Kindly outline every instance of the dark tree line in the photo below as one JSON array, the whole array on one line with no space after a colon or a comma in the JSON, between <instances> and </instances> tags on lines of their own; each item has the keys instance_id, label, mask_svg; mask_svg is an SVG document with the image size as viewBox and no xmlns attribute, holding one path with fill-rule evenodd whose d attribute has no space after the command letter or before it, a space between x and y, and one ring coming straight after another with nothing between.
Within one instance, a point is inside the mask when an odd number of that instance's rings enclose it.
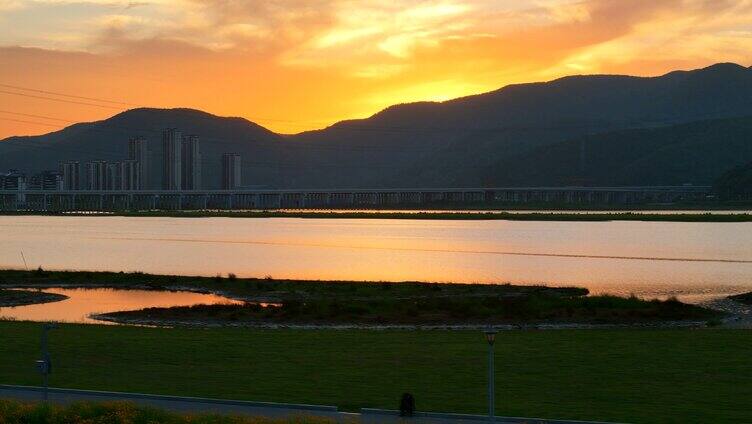
<instances>
[{"instance_id":1,"label":"dark tree line","mask_svg":"<svg viewBox=\"0 0 752 424\"><path fill-rule=\"evenodd\" d=\"M715 181L714 188L715 193L722 199L729 200L752 200L752 162L733 168L725 173Z\"/></svg>"}]
</instances>

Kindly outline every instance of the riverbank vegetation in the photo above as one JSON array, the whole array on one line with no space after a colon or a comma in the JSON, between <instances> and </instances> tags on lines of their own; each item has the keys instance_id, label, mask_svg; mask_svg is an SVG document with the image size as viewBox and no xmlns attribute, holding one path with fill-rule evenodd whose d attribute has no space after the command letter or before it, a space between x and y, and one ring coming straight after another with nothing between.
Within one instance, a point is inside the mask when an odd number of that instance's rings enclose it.
<instances>
[{"instance_id":1,"label":"riverbank vegetation","mask_svg":"<svg viewBox=\"0 0 752 424\"><path fill-rule=\"evenodd\" d=\"M419 411L484 413L486 405L487 344L481 331L439 331L291 330L155 328L65 324L48 335L54 370L49 384L59 387L248 400L333 405L352 412L364 407L396 408L403 392L413 393ZM504 331L496 335L496 402L498 415L645 423L662 422L742 423L752 421L749 400L752 396L752 363L749 359L752 331L722 329L615 329L603 330ZM6 384L33 385L41 384L32 362L38 357L41 323L0 322L0 381Z\"/></svg>"},{"instance_id":2,"label":"riverbank vegetation","mask_svg":"<svg viewBox=\"0 0 752 424\"><path fill-rule=\"evenodd\" d=\"M47 293L42 291L22 290L15 290L1 289L0 287L0 307L10 307L60 301L67 299L67 296L53 293Z\"/></svg>"},{"instance_id":3,"label":"riverbank vegetation","mask_svg":"<svg viewBox=\"0 0 752 424\"><path fill-rule=\"evenodd\" d=\"M225 304L182 306L107 313L97 317L117 322L156 325L224 325L254 326L274 324L323 326L330 325L365 325L369 326L400 325L420 326L465 325L479 326L490 325L583 324L634 324L690 320L701 322L717 318L719 313L695 306L684 304L674 299L645 301L634 297L624 298L613 296L564 296L541 291L524 294L503 296L435 296L397 299L386 297L367 299L316 298L305 301L286 300L276 305L262 305L255 303L236 305Z\"/></svg>"},{"instance_id":4,"label":"riverbank vegetation","mask_svg":"<svg viewBox=\"0 0 752 424\"><path fill-rule=\"evenodd\" d=\"M572 287L518 286L507 284L481 284L354 282L309 281L239 278L232 274L225 278L166 276L135 273L80 272L0 270L0 287L101 287L161 290L188 290L217 293L247 302L243 304L202 305L115 312L100 314L98 318L119 322L158 325L234 325L253 326L276 325L360 325L381 326L385 325L438 326L468 325L477 326L511 324L630 324L650 322L689 321L700 323L720 317L720 313L671 299L663 301L601 295L588 297L588 289Z\"/></svg>"},{"instance_id":5,"label":"riverbank vegetation","mask_svg":"<svg viewBox=\"0 0 752 424\"><path fill-rule=\"evenodd\" d=\"M752 305L752 292L747 292L749 293L744 293L736 295L729 296L729 299L748 305Z\"/></svg>"},{"instance_id":6,"label":"riverbank vegetation","mask_svg":"<svg viewBox=\"0 0 752 424\"><path fill-rule=\"evenodd\" d=\"M410 219L433 220L497 220L520 221L579 221L590 222L613 221L649 221L672 222L752 222L752 214L746 213L721 214L715 213L643 213L621 212L590 212L586 213L568 212L495 212L483 211L421 212L399 211L382 212L360 211L261 211L188 211L174 212L165 211L161 212L138 212L118 214L122 216L155 216L185 218L200 217L264 218L304 218L377 219Z\"/></svg>"},{"instance_id":7,"label":"riverbank vegetation","mask_svg":"<svg viewBox=\"0 0 752 424\"><path fill-rule=\"evenodd\" d=\"M588 289L573 287L516 286L508 284L471 284L399 282L337 281L276 279L271 276L260 278L240 278L231 272L213 277L161 275L138 272L49 271L40 268L32 271L6 269L0 271L0 287L42 288L49 287L142 289L163 290L191 290L199 292L215 292L246 301L271 302L286 300L304 300L319 297L348 299L382 297L395 298L429 296L462 296L481 297L490 295L517 296L540 292L563 296L582 296L588 294Z\"/></svg>"},{"instance_id":8,"label":"riverbank vegetation","mask_svg":"<svg viewBox=\"0 0 752 424\"><path fill-rule=\"evenodd\" d=\"M301 416L288 419L278 419L210 414L178 414L151 407L138 406L132 403L122 402L80 402L63 406L51 404L37 403L25 403L0 399L0 422L6 424L73 424L77 423L130 424L234 424L335 424L334 420Z\"/></svg>"}]
</instances>

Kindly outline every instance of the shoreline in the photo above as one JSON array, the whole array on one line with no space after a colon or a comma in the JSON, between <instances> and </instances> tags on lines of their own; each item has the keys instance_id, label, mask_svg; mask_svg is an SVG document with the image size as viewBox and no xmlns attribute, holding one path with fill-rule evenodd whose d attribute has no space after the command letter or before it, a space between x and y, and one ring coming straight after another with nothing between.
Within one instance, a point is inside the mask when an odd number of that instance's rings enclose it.
<instances>
[{"instance_id":1,"label":"shoreline","mask_svg":"<svg viewBox=\"0 0 752 424\"><path fill-rule=\"evenodd\" d=\"M19 287L10 287L8 288L0 288L0 308L10 308L24 306L36 305L64 301L70 297L61 294L51 293L40 291L27 290L27 288Z\"/></svg>"},{"instance_id":2,"label":"shoreline","mask_svg":"<svg viewBox=\"0 0 752 424\"><path fill-rule=\"evenodd\" d=\"M185 277L162 275L93 272L29 271L0 270L0 288L99 288L165 291L187 291L220 295L244 303L162 307L101 313L90 316L98 320L123 324L171 327L217 327L321 329L402 329L483 328L491 326L512 329L685 327L698 327L722 324L731 315L726 312L683 303L675 299L653 300L604 295L590 296L587 288L563 287L441 283L330 282L239 278L235 277Z\"/></svg>"},{"instance_id":3,"label":"shoreline","mask_svg":"<svg viewBox=\"0 0 752 424\"><path fill-rule=\"evenodd\" d=\"M132 318L121 317L117 316L117 312L90 315L92 319L123 325L140 326L163 328L235 328L265 330L300 330L305 331L328 330L338 331L353 330L376 331L484 331L490 328L496 331L568 330L642 329L676 329L680 328L691 329L709 328L707 321L693 320L660 321L625 323L605 323L601 324L570 322L549 322L510 324L415 324L411 325L403 324L370 324L348 323L343 324L331 323L306 324L302 323L238 323L206 320L200 321L187 321L164 319Z\"/></svg>"},{"instance_id":4,"label":"shoreline","mask_svg":"<svg viewBox=\"0 0 752 424\"><path fill-rule=\"evenodd\" d=\"M332 210L250 211L174 211L110 212L22 213L0 212L0 216L12 217L25 216L84 217L181 218L252 218L258 219L269 218L330 219L397 219L420 220L469 220L540 221L584 222L632 221L653 222L702 222L735 223L752 222L752 215L746 207L737 213L730 209L717 209L725 213L716 213L712 210L702 208L693 213L688 209L675 209L681 212L671 213L673 210L647 210L643 212L636 210L626 211L620 210L611 212L602 210L541 210L517 212L511 209L503 210L454 210L450 211L438 210L411 210L365 211Z\"/></svg>"}]
</instances>

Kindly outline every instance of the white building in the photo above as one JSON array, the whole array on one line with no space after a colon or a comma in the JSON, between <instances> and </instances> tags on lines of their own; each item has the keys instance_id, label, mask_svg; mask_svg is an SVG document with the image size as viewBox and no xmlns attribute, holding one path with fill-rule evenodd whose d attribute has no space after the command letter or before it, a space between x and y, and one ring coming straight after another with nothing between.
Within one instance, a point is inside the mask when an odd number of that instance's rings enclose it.
<instances>
[{"instance_id":1,"label":"white building","mask_svg":"<svg viewBox=\"0 0 752 424\"><path fill-rule=\"evenodd\" d=\"M77 161L61 162L60 170L62 177L64 190L79 190L83 188L81 164Z\"/></svg>"},{"instance_id":2,"label":"white building","mask_svg":"<svg viewBox=\"0 0 752 424\"><path fill-rule=\"evenodd\" d=\"M93 161L86 163L86 186L88 190L105 190L107 185L107 161Z\"/></svg>"},{"instance_id":3,"label":"white building","mask_svg":"<svg viewBox=\"0 0 752 424\"><path fill-rule=\"evenodd\" d=\"M182 190L182 168L181 164L182 154L182 133L178 130L174 128L163 130L162 136L163 154L163 171L162 188L165 190Z\"/></svg>"},{"instance_id":4,"label":"white building","mask_svg":"<svg viewBox=\"0 0 752 424\"><path fill-rule=\"evenodd\" d=\"M222 189L229 190L236 189L241 186L241 157L239 154L229 153L223 154L222 165Z\"/></svg>"},{"instance_id":5,"label":"white building","mask_svg":"<svg viewBox=\"0 0 752 424\"><path fill-rule=\"evenodd\" d=\"M182 155L181 182L183 190L197 190L201 189L201 182L202 178L201 167L201 157L199 145L199 137L195 135L188 135L183 138L182 147Z\"/></svg>"},{"instance_id":6,"label":"white building","mask_svg":"<svg viewBox=\"0 0 752 424\"><path fill-rule=\"evenodd\" d=\"M127 160L120 163L120 174L121 180L120 189L125 190L140 190L142 185L140 178L142 177L140 162L136 160Z\"/></svg>"},{"instance_id":7,"label":"white building","mask_svg":"<svg viewBox=\"0 0 752 424\"><path fill-rule=\"evenodd\" d=\"M151 188L150 171L150 165L148 143L146 139L142 137L134 137L129 140L128 147L128 161L137 161L137 166L136 164L138 185L132 188L134 190L145 190Z\"/></svg>"}]
</instances>

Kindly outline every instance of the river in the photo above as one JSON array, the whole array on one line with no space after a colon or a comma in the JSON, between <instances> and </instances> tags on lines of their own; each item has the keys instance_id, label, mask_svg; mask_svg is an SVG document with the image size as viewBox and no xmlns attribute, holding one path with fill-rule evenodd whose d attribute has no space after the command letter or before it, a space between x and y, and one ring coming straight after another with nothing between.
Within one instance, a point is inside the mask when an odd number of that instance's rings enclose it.
<instances>
[{"instance_id":1,"label":"river","mask_svg":"<svg viewBox=\"0 0 752 424\"><path fill-rule=\"evenodd\" d=\"M239 276L308 279L503 283L585 286L596 293L633 294L645 297L664 297L674 295L691 302L752 290L752 223L692 223L617 221L609 222L566 222L375 219L200 218L2 216L0 220L0 267L124 271L187 275L212 275L234 273Z\"/></svg>"}]
</instances>

